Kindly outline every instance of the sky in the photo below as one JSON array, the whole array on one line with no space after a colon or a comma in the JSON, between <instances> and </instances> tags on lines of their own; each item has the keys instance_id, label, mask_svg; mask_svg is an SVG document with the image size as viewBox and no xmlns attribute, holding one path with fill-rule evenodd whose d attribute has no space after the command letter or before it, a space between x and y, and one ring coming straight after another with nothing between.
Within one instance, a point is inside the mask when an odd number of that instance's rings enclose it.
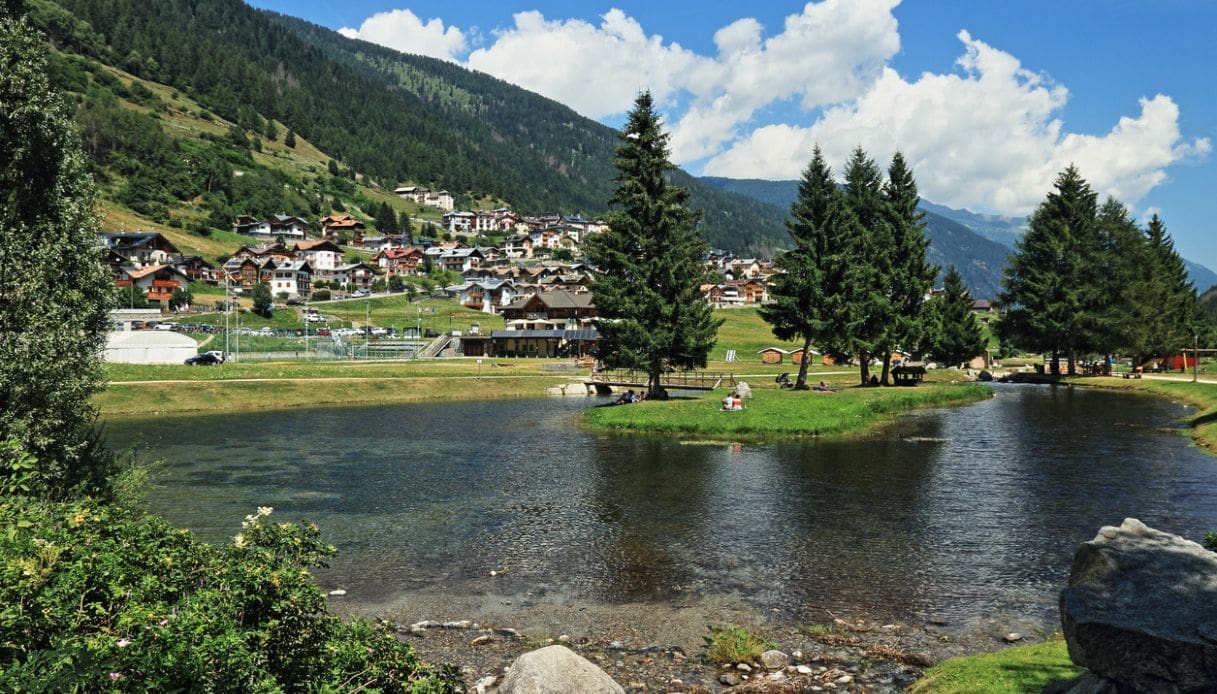
<instances>
[{"instance_id":1,"label":"sky","mask_svg":"<svg viewBox=\"0 0 1217 694\"><path fill-rule=\"evenodd\" d=\"M671 135L672 160L693 174L788 180L799 176L818 143L836 172L858 145L884 167L897 149L911 163L923 197L942 205L1004 215L1026 215L1045 198L1057 173L1073 162L1097 191L1125 202L1138 220L1159 213L1183 256L1217 269L1217 75L1217 0L845 0L734 2L703 0L560 2L552 0L249 0L252 5L304 18L354 38L444 59L496 76L565 104L583 115L617 127L640 90L651 90Z\"/></svg>"}]
</instances>

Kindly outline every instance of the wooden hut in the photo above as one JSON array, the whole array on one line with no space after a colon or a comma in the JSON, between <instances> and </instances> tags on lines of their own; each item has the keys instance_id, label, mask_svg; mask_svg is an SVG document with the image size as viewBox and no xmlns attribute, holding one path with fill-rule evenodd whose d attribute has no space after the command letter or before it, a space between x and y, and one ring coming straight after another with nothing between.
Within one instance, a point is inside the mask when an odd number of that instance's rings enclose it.
<instances>
[{"instance_id":1,"label":"wooden hut","mask_svg":"<svg viewBox=\"0 0 1217 694\"><path fill-rule=\"evenodd\" d=\"M767 347L757 352L761 355L762 364L779 364L783 363L785 356L791 353L784 349L777 347Z\"/></svg>"},{"instance_id":2,"label":"wooden hut","mask_svg":"<svg viewBox=\"0 0 1217 694\"><path fill-rule=\"evenodd\" d=\"M804 357L804 350L800 348L790 352L792 361L795 364L802 364ZM818 351L811 350L812 357L819 355Z\"/></svg>"}]
</instances>

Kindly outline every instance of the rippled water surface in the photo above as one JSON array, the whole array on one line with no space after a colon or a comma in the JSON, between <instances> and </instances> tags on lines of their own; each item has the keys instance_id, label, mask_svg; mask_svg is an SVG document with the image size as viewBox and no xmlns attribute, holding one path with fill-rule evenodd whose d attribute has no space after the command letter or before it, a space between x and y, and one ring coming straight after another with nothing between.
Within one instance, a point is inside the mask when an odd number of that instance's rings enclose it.
<instances>
[{"instance_id":1,"label":"rippled water surface","mask_svg":"<svg viewBox=\"0 0 1217 694\"><path fill-rule=\"evenodd\" d=\"M142 444L165 461L153 497L153 510L215 542L236 534L242 517L260 505L274 506L276 517L315 520L341 552L322 580L380 600L414 589L470 594L483 590L488 570L508 568L495 587L504 593L559 594L599 603L735 593L757 606L799 613L827 608L858 609L899 617L927 611L964 619L1001 610L1040 616L1052 613L1076 544L1128 516L1195 539L1217 525L1216 461L1188 446L1186 438L1166 429L1187 411L1164 400L1090 389L998 386L996 398L972 406L916 413L863 440L756 445L682 444L674 440L590 433L576 428L577 413L595 401L562 398L249 413L125 423L110 427L115 444Z\"/></svg>"}]
</instances>

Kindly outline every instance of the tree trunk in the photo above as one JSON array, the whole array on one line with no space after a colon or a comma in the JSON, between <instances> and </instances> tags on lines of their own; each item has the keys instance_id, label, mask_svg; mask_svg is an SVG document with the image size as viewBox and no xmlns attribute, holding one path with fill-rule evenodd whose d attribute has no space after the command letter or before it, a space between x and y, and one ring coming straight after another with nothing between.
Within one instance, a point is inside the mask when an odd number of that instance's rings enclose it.
<instances>
[{"instance_id":1,"label":"tree trunk","mask_svg":"<svg viewBox=\"0 0 1217 694\"><path fill-rule=\"evenodd\" d=\"M803 346L803 358L800 364L797 379L794 387L798 390L803 390L807 388L806 383L806 378L811 357L811 335L806 335Z\"/></svg>"},{"instance_id":2,"label":"tree trunk","mask_svg":"<svg viewBox=\"0 0 1217 694\"><path fill-rule=\"evenodd\" d=\"M1059 353L1054 350L1051 354L1051 367L1050 371L1052 376L1059 376L1060 374Z\"/></svg>"},{"instance_id":3,"label":"tree trunk","mask_svg":"<svg viewBox=\"0 0 1217 694\"><path fill-rule=\"evenodd\" d=\"M1076 356L1075 352L1071 350L1068 355L1068 376L1076 376Z\"/></svg>"},{"instance_id":4,"label":"tree trunk","mask_svg":"<svg viewBox=\"0 0 1217 694\"><path fill-rule=\"evenodd\" d=\"M667 394L661 383L661 371L653 368L648 375L647 394L646 399L658 399L662 400L667 398Z\"/></svg>"},{"instance_id":5,"label":"tree trunk","mask_svg":"<svg viewBox=\"0 0 1217 694\"><path fill-rule=\"evenodd\" d=\"M862 351L858 356L860 364L860 377L861 385L865 386L869 385L869 365L870 355Z\"/></svg>"},{"instance_id":6,"label":"tree trunk","mask_svg":"<svg viewBox=\"0 0 1217 694\"><path fill-rule=\"evenodd\" d=\"M882 386L890 386L889 378L891 355L890 350L885 350L882 363L882 368L880 382Z\"/></svg>"}]
</instances>

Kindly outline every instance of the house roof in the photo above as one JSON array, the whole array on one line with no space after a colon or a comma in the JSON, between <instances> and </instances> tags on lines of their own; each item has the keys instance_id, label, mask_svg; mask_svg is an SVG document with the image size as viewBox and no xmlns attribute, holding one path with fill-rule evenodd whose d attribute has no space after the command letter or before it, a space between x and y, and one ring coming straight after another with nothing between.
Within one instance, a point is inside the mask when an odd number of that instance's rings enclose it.
<instances>
[{"instance_id":1,"label":"house roof","mask_svg":"<svg viewBox=\"0 0 1217 694\"><path fill-rule=\"evenodd\" d=\"M275 267L275 271L307 272L311 272L312 269L307 260L292 260L288 261L284 261Z\"/></svg>"},{"instance_id":2,"label":"house roof","mask_svg":"<svg viewBox=\"0 0 1217 694\"><path fill-rule=\"evenodd\" d=\"M164 246L169 253L179 253L178 249L166 238L158 232L136 232L132 233L125 232L121 233L102 234L102 243L104 247L115 250L134 249L152 246Z\"/></svg>"},{"instance_id":3,"label":"house roof","mask_svg":"<svg viewBox=\"0 0 1217 694\"><path fill-rule=\"evenodd\" d=\"M298 242L294 245L293 250L300 251L329 250L341 253L342 251L341 247L329 240L314 240L312 241L304 241Z\"/></svg>"},{"instance_id":4,"label":"house roof","mask_svg":"<svg viewBox=\"0 0 1217 694\"><path fill-rule=\"evenodd\" d=\"M185 279L188 279L182 271L171 265L158 264L160 265L149 266L141 268L127 267L123 268L124 272L133 279L139 279L156 273L160 271L167 271L181 276Z\"/></svg>"}]
</instances>

